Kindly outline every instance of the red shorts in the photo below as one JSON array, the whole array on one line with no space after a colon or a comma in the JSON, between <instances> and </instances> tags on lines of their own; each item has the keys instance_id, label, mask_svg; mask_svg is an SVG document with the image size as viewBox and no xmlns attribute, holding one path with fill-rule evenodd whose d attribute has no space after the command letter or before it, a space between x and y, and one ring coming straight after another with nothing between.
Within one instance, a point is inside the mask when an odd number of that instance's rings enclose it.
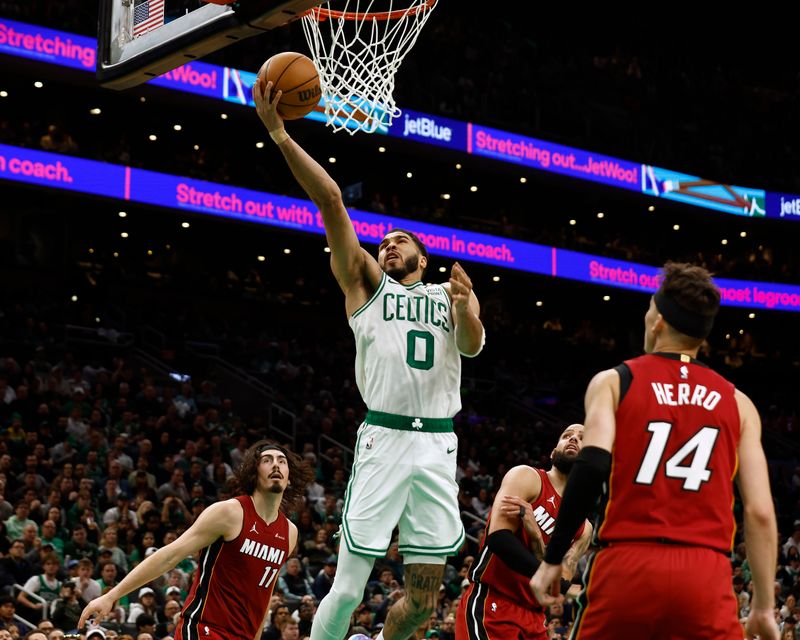
<instances>
[{"instance_id":1,"label":"red shorts","mask_svg":"<svg viewBox=\"0 0 800 640\"><path fill-rule=\"evenodd\" d=\"M184 621L181 616L176 624L173 636L174 640L231 640L232 637L241 638L246 638L240 634L233 636L229 630L223 630L217 627L214 627L201 622L188 633L189 638L183 632L183 625ZM253 640L250 637L246 640Z\"/></svg>"},{"instance_id":2,"label":"red shorts","mask_svg":"<svg viewBox=\"0 0 800 640\"><path fill-rule=\"evenodd\" d=\"M700 547L652 543L618 543L602 549L592 557L588 570L588 585L579 598L580 606L571 638L575 640L597 640L637 637L651 640L742 639L744 635L737 614L737 601L733 592L730 560L723 553Z\"/></svg>"},{"instance_id":3,"label":"red shorts","mask_svg":"<svg viewBox=\"0 0 800 640\"><path fill-rule=\"evenodd\" d=\"M455 640L547 640L547 633L544 613L540 610L533 610L505 598L496 596L488 585L472 582L461 598L456 617Z\"/></svg>"}]
</instances>

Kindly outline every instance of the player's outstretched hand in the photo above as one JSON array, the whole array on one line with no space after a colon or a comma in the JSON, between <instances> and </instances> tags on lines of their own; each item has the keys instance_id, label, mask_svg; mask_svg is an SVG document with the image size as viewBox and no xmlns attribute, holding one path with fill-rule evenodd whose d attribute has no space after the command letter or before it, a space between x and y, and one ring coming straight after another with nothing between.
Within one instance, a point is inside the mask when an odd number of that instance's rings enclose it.
<instances>
[{"instance_id":1,"label":"player's outstretched hand","mask_svg":"<svg viewBox=\"0 0 800 640\"><path fill-rule=\"evenodd\" d=\"M543 607L549 606L558 602L563 598L560 593L560 581L562 573L562 566L549 564L543 561L540 565L530 582L530 587L534 596Z\"/></svg>"},{"instance_id":2,"label":"player's outstretched hand","mask_svg":"<svg viewBox=\"0 0 800 640\"><path fill-rule=\"evenodd\" d=\"M94 619L97 624L107 616L112 609L114 604L114 600L110 599L107 595L103 595L89 602L82 612L77 628L82 630L90 619Z\"/></svg>"},{"instance_id":3,"label":"player's outstretched hand","mask_svg":"<svg viewBox=\"0 0 800 640\"><path fill-rule=\"evenodd\" d=\"M748 639L758 638L758 640L779 640L780 634L778 626L772 609L755 609L750 611L745 627L746 635Z\"/></svg>"},{"instance_id":4,"label":"player's outstretched hand","mask_svg":"<svg viewBox=\"0 0 800 640\"><path fill-rule=\"evenodd\" d=\"M451 269L451 275L449 280L451 297L454 309L458 312L462 312L466 311L472 289L472 281L457 261Z\"/></svg>"},{"instance_id":5,"label":"player's outstretched hand","mask_svg":"<svg viewBox=\"0 0 800 640\"><path fill-rule=\"evenodd\" d=\"M282 95L280 90L276 91L270 102L269 98L272 87L272 81L266 82L259 76L253 86L253 98L256 105L256 109L258 114L268 131L272 132L283 128L283 120L277 112L277 105Z\"/></svg>"}]
</instances>

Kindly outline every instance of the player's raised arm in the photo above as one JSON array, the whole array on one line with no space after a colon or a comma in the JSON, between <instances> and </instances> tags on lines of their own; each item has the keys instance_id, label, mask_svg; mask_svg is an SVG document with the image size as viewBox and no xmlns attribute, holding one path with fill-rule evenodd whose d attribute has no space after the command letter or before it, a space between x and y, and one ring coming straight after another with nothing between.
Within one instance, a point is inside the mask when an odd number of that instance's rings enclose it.
<instances>
[{"instance_id":1,"label":"player's raised arm","mask_svg":"<svg viewBox=\"0 0 800 640\"><path fill-rule=\"evenodd\" d=\"M744 506L744 525L748 559L752 571L753 585L753 597L746 629L749 638L755 636L766 639L778 638L778 630L774 617L774 582L776 570L777 544L777 527L770 486L766 460L761 444L761 425L758 413L751 400L737 389L736 396L741 422L741 431L738 449L739 466L736 479Z\"/></svg>"},{"instance_id":2,"label":"player's raised arm","mask_svg":"<svg viewBox=\"0 0 800 640\"><path fill-rule=\"evenodd\" d=\"M333 273L346 295L353 286L360 286L366 277L374 287L380 281L381 273L377 263L361 246L343 202L340 188L323 167L286 133L282 119L277 112L277 105L282 93L277 91L271 102L268 98L273 84L258 78L253 88L253 96L259 116L282 153L296 180L319 209L322 216L327 238L331 251L331 262Z\"/></svg>"},{"instance_id":3,"label":"player's raised arm","mask_svg":"<svg viewBox=\"0 0 800 640\"><path fill-rule=\"evenodd\" d=\"M242 511L235 499L211 505L203 511L193 525L177 539L146 558L129 573L115 586L103 595L93 600L83 609L78 626L80 630L92 616L102 620L111 610L115 602L125 595L162 575L177 565L181 560L210 545L221 536L229 537L237 534L242 522Z\"/></svg>"},{"instance_id":4,"label":"player's raised arm","mask_svg":"<svg viewBox=\"0 0 800 640\"><path fill-rule=\"evenodd\" d=\"M457 346L461 354L470 357L476 356L482 350L485 339L485 332L480 317L480 306L477 298L472 288L472 282L461 265L456 262L451 269L451 278L444 285L450 296L453 306Z\"/></svg>"}]
</instances>

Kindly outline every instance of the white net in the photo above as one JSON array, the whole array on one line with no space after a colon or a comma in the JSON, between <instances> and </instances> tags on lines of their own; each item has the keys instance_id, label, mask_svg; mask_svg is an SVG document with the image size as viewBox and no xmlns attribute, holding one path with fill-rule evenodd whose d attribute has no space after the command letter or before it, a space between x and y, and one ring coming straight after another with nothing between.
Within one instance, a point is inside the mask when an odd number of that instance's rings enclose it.
<instances>
[{"instance_id":1,"label":"white net","mask_svg":"<svg viewBox=\"0 0 800 640\"><path fill-rule=\"evenodd\" d=\"M378 5L376 0L343 0L335 10L329 6L333 2L327 2L303 16L302 24L314 62L319 72L327 122L336 131L344 129L352 134L358 131L374 132L387 129L400 113L393 98L396 74L405 56L414 45L421 30L436 4L436 0L389 0Z\"/></svg>"}]
</instances>

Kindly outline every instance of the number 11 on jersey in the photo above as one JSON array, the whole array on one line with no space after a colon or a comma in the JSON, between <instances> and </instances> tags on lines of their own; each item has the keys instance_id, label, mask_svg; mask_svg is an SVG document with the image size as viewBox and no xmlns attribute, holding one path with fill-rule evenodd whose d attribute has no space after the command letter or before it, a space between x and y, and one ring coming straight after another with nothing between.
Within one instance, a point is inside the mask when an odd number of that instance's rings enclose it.
<instances>
[{"instance_id":1,"label":"number 11 on jersey","mask_svg":"<svg viewBox=\"0 0 800 640\"><path fill-rule=\"evenodd\" d=\"M264 573L260 581L258 586L268 589L272 583L276 576L278 572L278 568L267 566L266 565Z\"/></svg>"}]
</instances>

